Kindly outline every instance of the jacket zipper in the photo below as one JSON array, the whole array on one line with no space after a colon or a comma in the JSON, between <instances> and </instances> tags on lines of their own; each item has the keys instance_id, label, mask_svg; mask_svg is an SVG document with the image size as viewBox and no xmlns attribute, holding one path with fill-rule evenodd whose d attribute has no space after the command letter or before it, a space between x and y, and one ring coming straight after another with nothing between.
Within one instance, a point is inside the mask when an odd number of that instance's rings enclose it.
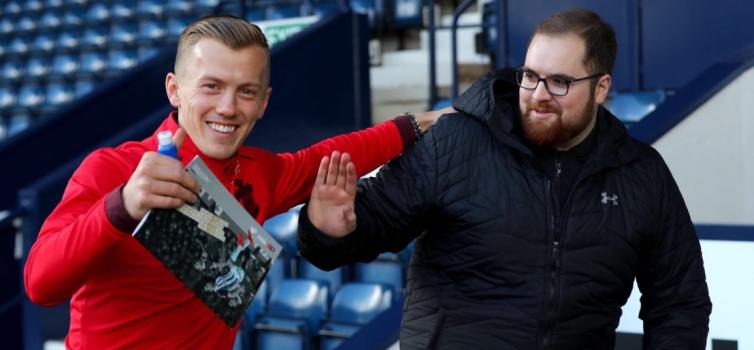
<instances>
[{"instance_id":1,"label":"jacket zipper","mask_svg":"<svg viewBox=\"0 0 754 350\"><path fill-rule=\"evenodd\" d=\"M550 215L550 229L552 240L550 244L550 257L547 270L547 297L544 335L541 341L541 348L545 349L549 347L552 340L555 323L559 287L560 261L560 242L563 225L562 221L563 215L562 208L560 208L560 178L562 171L561 155L557 154L555 162L555 171L553 185L550 187L550 179L547 180L547 190L551 208Z\"/></svg>"}]
</instances>

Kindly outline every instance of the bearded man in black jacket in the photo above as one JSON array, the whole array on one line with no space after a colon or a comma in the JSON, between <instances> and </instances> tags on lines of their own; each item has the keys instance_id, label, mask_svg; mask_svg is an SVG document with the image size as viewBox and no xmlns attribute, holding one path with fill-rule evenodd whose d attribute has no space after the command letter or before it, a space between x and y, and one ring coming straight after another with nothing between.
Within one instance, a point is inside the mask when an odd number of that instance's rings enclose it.
<instances>
[{"instance_id":1,"label":"bearded man in black jacket","mask_svg":"<svg viewBox=\"0 0 754 350\"><path fill-rule=\"evenodd\" d=\"M523 67L489 74L453 103L458 112L444 116L416 146L383 168L377 177L356 185L355 170L347 155L323 159L311 198L300 219L299 252L318 267L329 269L357 261L373 261L381 251L401 251L412 239L416 241L409 269L400 341L401 349L613 349L622 306L627 302L635 278L642 293L640 318L644 321L644 349L705 349L711 307L699 241L680 192L666 164L654 149L630 137L621 122L602 106L609 92L617 47L614 30L592 11L575 10L552 15L537 26L528 47Z\"/></svg>"}]
</instances>

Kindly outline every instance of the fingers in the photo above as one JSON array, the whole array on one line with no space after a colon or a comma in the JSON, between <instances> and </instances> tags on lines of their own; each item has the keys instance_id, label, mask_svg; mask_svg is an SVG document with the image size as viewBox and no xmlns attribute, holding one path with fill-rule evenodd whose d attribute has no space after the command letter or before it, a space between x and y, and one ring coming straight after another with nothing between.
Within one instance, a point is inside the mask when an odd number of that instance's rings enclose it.
<instances>
[{"instance_id":1,"label":"fingers","mask_svg":"<svg viewBox=\"0 0 754 350\"><path fill-rule=\"evenodd\" d=\"M340 162L338 170L338 176L336 182L336 186L339 188L344 188L346 184L347 178L347 167L350 162L351 164L350 155L347 153L343 153L340 159Z\"/></svg>"},{"instance_id":2,"label":"fingers","mask_svg":"<svg viewBox=\"0 0 754 350\"><path fill-rule=\"evenodd\" d=\"M178 160L152 152L148 152L143 155L136 169L123 189L123 198L126 209L133 218L139 220L150 208L174 208L186 202L193 203L197 201L198 184L183 168L183 164Z\"/></svg>"},{"instance_id":3,"label":"fingers","mask_svg":"<svg viewBox=\"0 0 754 350\"><path fill-rule=\"evenodd\" d=\"M326 157L323 157L320 163L316 179L315 180L315 186L319 186L324 185L326 180L328 167L330 158L328 156L324 156Z\"/></svg>"},{"instance_id":4,"label":"fingers","mask_svg":"<svg viewBox=\"0 0 754 350\"><path fill-rule=\"evenodd\" d=\"M352 162L349 162L346 167L346 175L345 190L350 196L355 197L356 193L356 184L358 179L355 166Z\"/></svg>"},{"instance_id":5,"label":"fingers","mask_svg":"<svg viewBox=\"0 0 754 350\"><path fill-rule=\"evenodd\" d=\"M327 177L325 181L326 185L336 185L339 171L340 159L340 154L338 151L334 151L331 156Z\"/></svg>"}]
</instances>

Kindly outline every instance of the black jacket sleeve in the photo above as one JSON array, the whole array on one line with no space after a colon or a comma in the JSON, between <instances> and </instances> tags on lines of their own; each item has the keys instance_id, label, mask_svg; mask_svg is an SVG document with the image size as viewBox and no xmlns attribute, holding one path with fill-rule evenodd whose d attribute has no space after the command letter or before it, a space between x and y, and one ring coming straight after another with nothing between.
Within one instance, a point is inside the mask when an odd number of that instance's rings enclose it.
<instances>
[{"instance_id":1,"label":"black jacket sleeve","mask_svg":"<svg viewBox=\"0 0 754 350\"><path fill-rule=\"evenodd\" d=\"M657 191L658 208L656 230L643 248L641 269L637 277L637 283L642 293L640 317L644 322L644 349L705 349L711 308L699 240L680 192L669 170L658 154L658 166L657 183L660 187Z\"/></svg>"},{"instance_id":2,"label":"black jacket sleeve","mask_svg":"<svg viewBox=\"0 0 754 350\"><path fill-rule=\"evenodd\" d=\"M383 167L376 177L360 181L357 191L355 210L357 217L357 229L345 237L337 239L327 236L315 228L309 220L306 206L302 210L299 219L298 249L300 254L316 266L325 270L331 270L340 266L358 261L367 262L374 260L380 253L386 251L397 252L401 250L424 230L431 210L437 174L436 168L435 131L443 127L441 121L413 147Z\"/></svg>"}]
</instances>

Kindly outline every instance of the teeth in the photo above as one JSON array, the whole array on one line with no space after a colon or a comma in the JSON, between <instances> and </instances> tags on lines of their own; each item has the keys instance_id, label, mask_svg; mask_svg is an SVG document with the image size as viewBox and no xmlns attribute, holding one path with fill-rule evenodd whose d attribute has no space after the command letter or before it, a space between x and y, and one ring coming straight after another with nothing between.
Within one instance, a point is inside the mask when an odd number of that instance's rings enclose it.
<instances>
[{"instance_id":1,"label":"teeth","mask_svg":"<svg viewBox=\"0 0 754 350\"><path fill-rule=\"evenodd\" d=\"M219 124L210 122L208 122L207 125L214 130L220 132L225 133L229 133L233 132L236 128L236 126Z\"/></svg>"}]
</instances>

